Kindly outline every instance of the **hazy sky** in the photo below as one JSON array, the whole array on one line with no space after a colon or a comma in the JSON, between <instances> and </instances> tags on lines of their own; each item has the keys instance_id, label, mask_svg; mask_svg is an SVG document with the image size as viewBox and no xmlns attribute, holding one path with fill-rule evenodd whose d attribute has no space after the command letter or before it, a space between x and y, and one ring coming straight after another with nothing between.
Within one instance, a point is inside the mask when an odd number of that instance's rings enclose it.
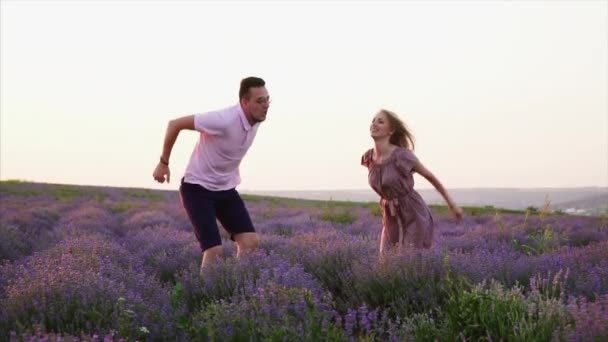
<instances>
[{"instance_id":1,"label":"hazy sky","mask_svg":"<svg viewBox=\"0 0 608 342\"><path fill-rule=\"evenodd\" d=\"M176 189L198 136L196 132L181 132L171 157L172 183L163 185L153 182L152 173L159 157L167 121L175 117L218 109L237 103L239 79L252 75L264 78L273 101L266 121L241 165L242 190L367 188L367 172L360 164L360 156L374 144L368 134L370 121L380 107L398 112L416 135L416 155L449 188L476 187L549 187L608 186L608 1L406 1L400 2L240 1L1 1L1 59L0 178L59 183ZM430 184L418 176L417 188L429 188Z\"/></svg>"}]
</instances>

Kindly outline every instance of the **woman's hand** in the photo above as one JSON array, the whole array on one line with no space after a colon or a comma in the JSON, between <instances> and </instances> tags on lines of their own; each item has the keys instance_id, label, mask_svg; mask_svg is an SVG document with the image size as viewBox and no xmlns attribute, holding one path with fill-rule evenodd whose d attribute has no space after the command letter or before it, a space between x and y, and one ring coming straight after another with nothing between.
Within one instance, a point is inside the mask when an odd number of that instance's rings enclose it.
<instances>
[{"instance_id":1,"label":"woman's hand","mask_svg":"<svg viewBox=\"0 0 608 342\"><path fill-rule=\"evenodd\" d=\"M449 207L450 211L455 218L459 221L461 220L464 214L462 209L454 205L449 205Z\"/></svg>"}]
</instances>

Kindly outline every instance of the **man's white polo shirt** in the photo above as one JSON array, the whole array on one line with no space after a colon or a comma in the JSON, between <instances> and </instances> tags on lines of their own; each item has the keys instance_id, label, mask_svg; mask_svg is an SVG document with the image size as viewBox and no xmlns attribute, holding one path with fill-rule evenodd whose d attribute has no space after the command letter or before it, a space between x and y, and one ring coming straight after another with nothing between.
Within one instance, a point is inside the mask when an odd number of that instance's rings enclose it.
<instances>
[{"instance_id":1,"label":"man's white polo shirt","mask_svg":"<svg viewBox=\"0 0 608 342\"><path fill-rule=\"evenodd\" d=\"M209 190L216 191L235 188L240 182L239 164L254 140L259 124L250 125L240 105L238 104L221 110L198 114L194 115L194 128L200 132L200 137L195 146L185 172L184 181L188 183L198 184Z\"/></svg>"}]
</instances>

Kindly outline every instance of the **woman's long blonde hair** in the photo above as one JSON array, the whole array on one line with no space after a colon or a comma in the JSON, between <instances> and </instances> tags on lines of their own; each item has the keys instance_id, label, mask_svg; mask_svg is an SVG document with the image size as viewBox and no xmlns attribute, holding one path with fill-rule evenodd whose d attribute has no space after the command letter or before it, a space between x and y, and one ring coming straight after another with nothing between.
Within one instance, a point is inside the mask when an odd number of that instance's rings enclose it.
<instances>
[{"instance_id":1,"label":"woman's long blonde hair","mask_svg":"<svg viewBox=\"0 0 608 342\"><path fill-rule=\"evenodd\" d=\"M390 136L389 141L392 144L413 150L414 150L414 137L403 121L399 118L397 114L391 111L384 109L382 109L379 111L385 114L388 120L391 127L395 132Z\"/></svg>"}]
</instances>

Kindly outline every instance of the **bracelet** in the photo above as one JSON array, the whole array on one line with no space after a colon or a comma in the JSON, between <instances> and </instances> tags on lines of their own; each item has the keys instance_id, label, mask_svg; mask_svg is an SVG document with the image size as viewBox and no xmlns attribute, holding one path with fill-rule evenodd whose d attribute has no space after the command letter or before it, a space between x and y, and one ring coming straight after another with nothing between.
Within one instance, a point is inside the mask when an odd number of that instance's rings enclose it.
<instances>
[{"instance_id":1,"label":"bracelet","mask_svg":"<svg viewBox=\"0 0 608 342\"><path fill-rule=\"evenodd\" d=\"M164 164L165 166L169 166L169 165L168 161L163 160L162 155L160 158L160 163Z\"/></svg>"}]
</instances>

